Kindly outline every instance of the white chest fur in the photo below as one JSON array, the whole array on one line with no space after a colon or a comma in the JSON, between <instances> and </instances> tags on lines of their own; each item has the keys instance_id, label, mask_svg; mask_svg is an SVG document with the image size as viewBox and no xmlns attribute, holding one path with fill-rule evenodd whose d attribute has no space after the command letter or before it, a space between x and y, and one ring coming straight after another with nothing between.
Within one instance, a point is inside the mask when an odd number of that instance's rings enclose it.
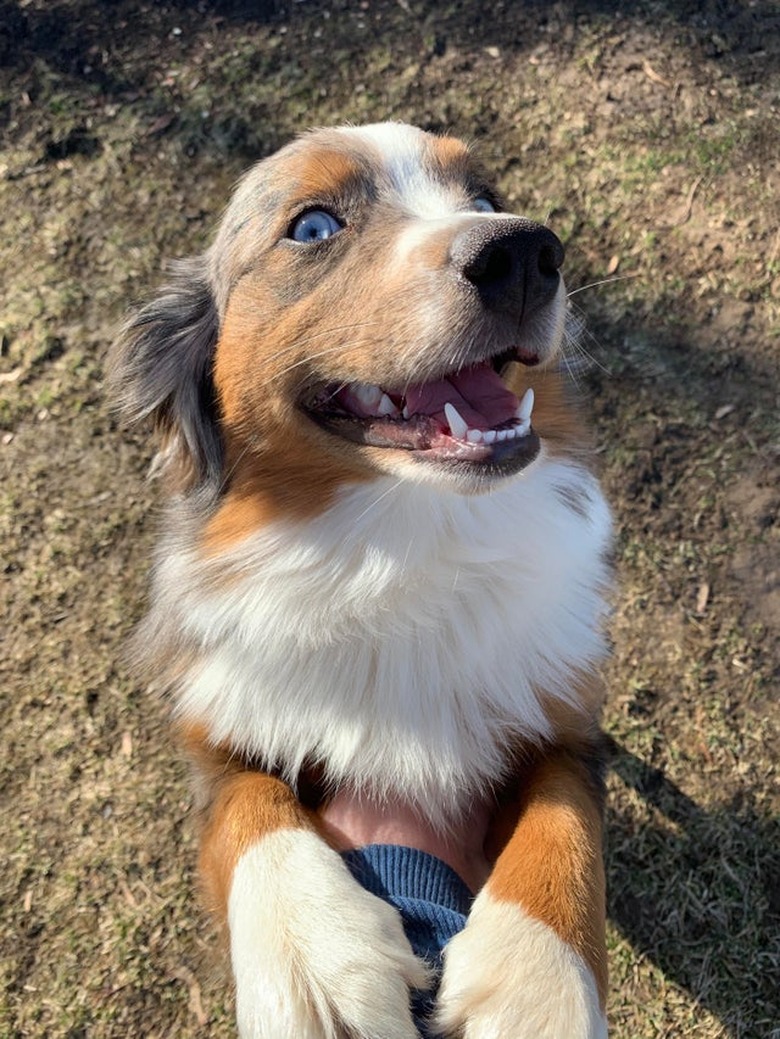
<instances>
[{"instance_id":1,"label":"white chest fur","mask_svg":"<svg viewBox=\"0 0 780 1039\"><path fill-rule=\"evenodd\" d=\"M335 782L351 781L427 804L436 803L445 815L459 807L476 784L501 776L508 739L545 737L550 731L538 694L569 700L572 672L597 665L604 652L602 628L608 572L604 557L610 534L610 515L594 477L572 462L541 458L518 478L486 496L466 497L389 479L350 489L325 513L309 522L264 528L214 564L181 551L169 554L158 570L159 607L177 611L180 626L204 651L177 692L177 709L184 717L207 722L215 741L227 740L293 778L305 761L320 761ZM214 590L213 567L230 577Z\"/></svg>"}]
</instances>

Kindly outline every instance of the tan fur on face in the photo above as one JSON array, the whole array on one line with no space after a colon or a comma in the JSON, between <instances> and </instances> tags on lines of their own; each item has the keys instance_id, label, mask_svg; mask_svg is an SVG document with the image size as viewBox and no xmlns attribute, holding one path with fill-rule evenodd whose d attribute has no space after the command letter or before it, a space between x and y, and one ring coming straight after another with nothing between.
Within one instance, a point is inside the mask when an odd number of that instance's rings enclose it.
<instances>
[{"instance_id":1,"label":"tan fur on face","mask_svg":"<svg viewBox=\"0 0 780 1039\"><path fill-rule=\"evenodd\" d=\"M452 178L463 179L474 174L474 161L470 154L468 147L461 139L447 136L435 138L435 147L431 147L429 163L435 163L436 167Z\"/></svg>"},{"instance_id":2,"label":"tan fur on face","mask_svg":"<svg viewBox=\"0 0 780 1039\"><path fill-rule=\"evenodd\" d=\"M308 198L315 204L321 203L323 199L344 200L360 192L367 179L366 166L355 156L348 154L334 146L328 147L309 148L297 161L294 172L292 186L296 197L305 203Z\"/></svg>"},{"instance_id":3,"label":"tan fur on face","mask_svg":"<svg viewBox=\"0 0 780 1039\"><path fill-rule=\"evenodd\" d=\"M245 279L234 295L218 346L214 375L220 403L226 450L226 469L230 475L228 490L207 528L205 542L209 551L221 548L282 515L301 518L326 507L338 486L366 479L369 474L345 450L340 458L338 442L331 453L323 449L319 433L295 408L300 385L308 373L301 363L306 344L298 347L298 326L281 315L273 322L274 333L272 338L265 315L275 303L253 279Z\"/></svg>"}]
</instances>

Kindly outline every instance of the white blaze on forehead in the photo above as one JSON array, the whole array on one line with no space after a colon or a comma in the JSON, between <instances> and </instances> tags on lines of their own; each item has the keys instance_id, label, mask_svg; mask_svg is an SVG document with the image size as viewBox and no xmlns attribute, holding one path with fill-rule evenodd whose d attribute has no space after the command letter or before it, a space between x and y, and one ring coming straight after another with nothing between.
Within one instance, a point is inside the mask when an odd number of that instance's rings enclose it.
<instances>
[{"instance_id":1,"label":"white blaze on forehead","mask_svg":"<svg viewBox=\"0 0 780 1039\"><path fill-rule=\"evenodd\" d=\"M393 259L394 263L405 265L418 247L425 246L438 231L455 228L461 222L464 227L479 220L490 221L514 219L511 214L475 211L472 207L473 201L465 185L438 179L432 171L431 164L425 161L431 150L436 148L436 137L417 128L403 123L386 122L364 126L339 128L340 133L349 134L372 144L379 154L385 177L395 198L414 220L406 224L398 234Z\"/></svg>"},{"instance_id":2,"label":"white blaze on forehead","mask_svg":"<svg viewBox=\"0 0 780 1039\"><path fill-rule=\"evenodd\" d=\"M344 127L338 132L354 135L374 145L380 154L384 174L395 197L411 215L427 219L439 219L464 209L470 199L465 187L439 180L434 176L425 160L430 148L435 146L435 137L407 124L389 122L357 127Z\"/></svg>"}]
</instances>

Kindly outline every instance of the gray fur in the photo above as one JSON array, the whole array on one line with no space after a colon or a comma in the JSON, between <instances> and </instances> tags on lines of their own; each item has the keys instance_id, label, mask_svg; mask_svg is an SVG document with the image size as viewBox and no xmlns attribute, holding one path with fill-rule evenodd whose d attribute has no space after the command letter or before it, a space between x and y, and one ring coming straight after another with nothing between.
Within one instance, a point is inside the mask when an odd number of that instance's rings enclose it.
<instances>
[{"instance_id":1,"label":"gray fur","mask_svg":"<svg viewBox=\"0 0 780 1039\"><path fill-rule=\"evenodd\" d=\"M218 425L218 406L212 378L213 359L219 331L219 321L210 279L208 255L177 261L171 268L171 280L158 297L144 306L126 322L109 357L108 378L117 409L129 425L137 425L150 418L166 440L165 464L175 461L185 466L196 486L219 481L222 466L223 450Z\"/></svg>"}]
</instances>

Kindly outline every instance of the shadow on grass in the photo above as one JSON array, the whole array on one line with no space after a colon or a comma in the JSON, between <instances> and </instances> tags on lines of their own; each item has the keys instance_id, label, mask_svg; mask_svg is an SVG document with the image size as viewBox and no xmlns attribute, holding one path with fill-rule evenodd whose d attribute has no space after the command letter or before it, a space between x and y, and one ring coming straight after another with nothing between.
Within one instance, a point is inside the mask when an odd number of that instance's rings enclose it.
<instances>
[{"instance_id":1,"label":"shadow on grass","mask_svg":"<svg viewBox=\"0 0 780 1039\"><path fill-rule=\"evenodd\" d=\"M768 1036L780 1019L776 978L777 960L780 953L780 828L775 821L763 817L744 799L730 810L706 813L659 770L642 761L626 749L615 744L612 767L624 784L650 808L650 825L643 813L612 807L608 809L607 829L608 913L618 930L671 980L687 989L727 1025L749 1020L751 1029L734 1032L739 1036Z\"/></svg>"},{"instance_id":2,"label":"shadow on grass","mask_svg":"<svg viewBox=\"0 0 780 1039\"><path fill-rule=\"evenodd\" d=\"M750 3L701 5L687 0L659 0L650 7L635 0L566 0L553 6L538 1L505 5L486 15L478 2L376 0L364 10L346 0L198 0L169 0L158 3L119 0L108 8L98 0L56 0L50 3L0 0L0 128L13 106L12 98L52 94L53 105L66 103L72 124L42 142L40 164L101 151L102 141L89 129L93 105L132 105L150 140L162 135L175 138L188 159L212 153L239 168L271 152L313 120L310 101L324 91L336 99L337 119L354 118L354 86L374 74L371 55L422 68L447 53L500 44L500 50L522 54L543 43L564 57L573 54L580 35L611 23L623 34L634 28L671 38L693 65L715 64L740 83L768 83L780 65L780 13L775 5L761 0ZM432 111L413 77L394 96L383 99L387 118L410 117L428 130L449 130L459 121L457 111ZM501 132L501 118L487 97L485 106L469 105L461 128L476 138ZM186 67L198 68L199 89L191 90L175 78ZM284 44L271 46L265 26L285 23ZM466 59L457 67L468 96L470 63ZM368 86L381 96L384 87L375 81Z\"/></svg>"},{"instance_id":3,"label":"shadow on grass","mask_svg":"<svg viewBox=\"0 0 780 1039\"><path fill-rule=\"evenodd\" d=\"M426 0L401 4L396 0L380 0L365 8L366 26L348 0L179 0L156 3L121 0L108 6L100 0L60 0L49 3L0 0L0 67L23 73L33 60L43 61L55 72L72 77L71 86L97 87L111 97L146 88L169 33L184 34L185 39L208 27L215 29L222 25L258 26L277 21L288 23L294 29L314 22L323 36L335 36L355 49L356 54L384 34L386 42L409 52L411 58L421 47L440 54L450 45L460 46L496 44L517 52L532 49L544 36L564 53L571 44L571 34L562 30L572 25L582 29L616 19L629 19L638 28L675 34L675 42L689 50L692 62L719 62L740 82L762 82L780 69L780 8L768 1L700 4L699 0L657 0L652 5L636 0L566 0L554 6L538 0L501 6L486 17L483 3ZM116 60L117 55L129 49L146 58L125 66ZM320 73L327 77L334 69L326 59Z\"/></svg>"}]
</instances>

